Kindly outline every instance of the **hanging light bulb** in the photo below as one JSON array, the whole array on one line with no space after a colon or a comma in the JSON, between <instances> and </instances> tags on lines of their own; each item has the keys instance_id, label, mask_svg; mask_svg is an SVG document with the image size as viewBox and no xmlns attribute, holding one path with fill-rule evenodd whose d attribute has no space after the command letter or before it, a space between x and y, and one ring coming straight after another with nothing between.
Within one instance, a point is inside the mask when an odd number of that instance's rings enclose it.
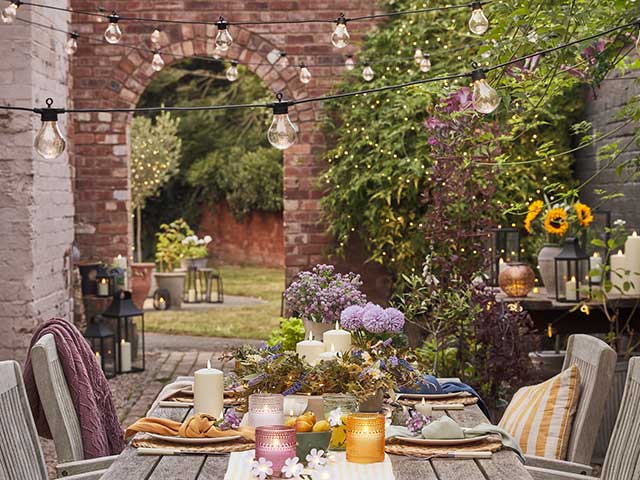
<instances>
[{"instance_id":1,"label":"hanging light bulb","mask_svg":"<svg viewBox=\"0 0 640 480\"><path fill-rule=\"evenodd\" d=\"M118 44L122 37L122 32L118 24L119 18L118 14L114 11L109 17L109 24L105 32L104 37L107 42L111 44Z\"/></svg>"},{"instance_id":2,"label":"hanging light bulb","mask_svg":"<svg viewBox=\"0 0 640 480\"><path fill-rule=\"evenodd\" d=\"M285 52L280 52L280 56L277 62L280 68L287 68L289 65L289 61L287 57L287 53Z\"/></svg>"},{"instance_id":3,"label":"hanging light bulb","mask_svg":"<svg viewBox=\"0 0 640 480\"><path fill-rule=\"evenodd\" d=\"M153 70L157 72L161 71L164 67L165 63L160 54L159 50L155 50L154 53L152 62L152 66Z\"/></svg>"},{"instance_id":4,"label":"hanging light bulb","mask_svg":"<svg viewBox=\"0 0 640 480\"><path fill-rule=\"evenodd\" d=\"M238 67L237 69L238 62L236 61L232 61L231 64L225 73L226 77L229 82L233 82L237 80L239 76Z\"/></svg>"},{"instance_id":5,"label":"hanging light bulb","mask_svg":"<svg viewBox=\"0 0 640 480\"><path fill-rule=\"evenodd\" d=\"M274 117L271 125L268 131L267 136L268 140L272 146L280 150L284 150L292 146L297 140L297 128L291 121L288 115L289 102L283 102L283 94L278 92L277 96L278 102L272 105Z\"/></svg>"},{"instance_id":6,"label":"hanging light bulb","mask_svg":"<svg viewBox=\"0 0 640 480\"><path fill-rule=\"evenodd\" d=\"M352 55L347 55L345 62L345 66L346 70L351 71L355 69L355 62Z\"/></svg>"},{"instance_id":7,"label":"hanging light bulb","mask_svg":"<svg viewBox=\"0 0 640 480\"><path fill-rule=\"evenodd\" d=\"M230 34L228 28L228 24L225 20L221 15L217 24L218 32L216 36L215 43L217 47L220 51L224 52L228 50L233 43L233 39Z\"/></svg>"},{"instance_id":8,"label":"hanging light bulb","mask_svg":"<svg viewBox=\"0 0 640 480\"><path fill-rule=\"evenodd\" d=\"M422 49L418 48L415 50L414 57L415 61L418 65L419 64L422 62L424 55Z\"/></svg>"},{"instance_id":9,"label":"hanging light bulb","mask_svg":"<svg viewBox=\"0 0 640 480\"><path fill-rule=\"evenodd\" d=\"M308 68L306 67L304 63L300 63L300 71L299 78L302 83L307 84L311 81L312 75Z\"/></svg>"},{"instance_id":10,"label":"hanging light bulb","mask_svg":"<svg viewBox=\"0 0 640 480\"><path fill-rule=\"evenodd\" d=\"M475 71L473 69L471 76L473 84L472 103L475 110L480 113L487 114L491 113L496 110L500 103L501 99L496 90L489 85L486 80L486 75L484 69L477 68L477 64L474 64Z\"/></svg>"},{"instance_id":11,"label":"hanging light bulb","mask_svg":"<svg viewBox=\"0 0 640 480\"><path fill-rule=\"evenodd\" d=\"M364 68L362 72L362 75L365 81L370 81L374 78L375 74L374 70L372 68L368 62L364 64Z\"/></svg>"},{"instance_id":12,"label":"hanging light bulb","mask_svg":"<svg viewBox=\"0 0 640 480\"><path fill-rule=\"evenodd\" d=\"M474 1L471 5L472 10L472 14L469 23L469 30L473 33L479 35L483 35L487 31L489 26L489 22L482 9L482 2Z\"/></svg>"},{"instance_id":13,"label":"hanging light bulb","mask_svg":"<svg viewBox=\"0 0 640 480\"><path fill-rule=\"evenodd\" d=\"M8 24L13 23L17 16L17 11L19 7L22 3L20 0L15 0L10 3L10 5L3 9L1 13L0 12L0 17L3 23Z\"/></svg>"},{"instance_id":14,"label":"hanging light bulb","mask_svg":"<svg viewBox=\"0 0 640 480\"><path fill-rule=\"evenodd\" d=\"M157 28L155 28L150 37L151 44L155 47L159 47L160 46L161 34L160 30Z\"/></svg>"},{"instance_id":15,"label":"hanging light bulb","mask_svg":"<svg viewBox=\"0 0 640 480\"><path fill-rule=\"evenodd\" d=\"M350 35L347 29L347 20L344 14L342 12L336 21L336 28L331 36L331 41L334 47L341 49L346 47L349 43L350 39Z\"/></svg>"},{"instance_id":16,"label":"hanging light bulb","mask_svg":"<svg viewBox=\"0 0 640 480\"><path fill-rule=\"evenodd\" d=\"M77 40L79 36L77 32L72 32L65 46L65 51L68 55L72 55L76 53L78 47Z\"/></svg>"},{"instance_id":17,"label":"hanging light bulb","mask_svg":"<svg viewBox=\"0 0 640 480\"><path fill-rule=\"evenodd\" d=\"M47 108L36 110L36 112L41 114L42 125L35 138L34 147L39 154L44 158L49 160L54 159L61 155L64 151L66 146L66 142L59 130L57 122L59 113L63 113L63 110L51 108L54 101L50 98L46 99Z\"/></svg>"},{"instance_id":18,"label":"hanging light bulb","mask_svg":"<svg viewBox=\"0 0 640 480\"><path fill-rule=\"evenodd\" d=\"M426 73L430 71L432 66L430 59L430 55L428 54L424 54L423 57L420 62L419 67L421 72Z\"/></svg>"}]
</instances>

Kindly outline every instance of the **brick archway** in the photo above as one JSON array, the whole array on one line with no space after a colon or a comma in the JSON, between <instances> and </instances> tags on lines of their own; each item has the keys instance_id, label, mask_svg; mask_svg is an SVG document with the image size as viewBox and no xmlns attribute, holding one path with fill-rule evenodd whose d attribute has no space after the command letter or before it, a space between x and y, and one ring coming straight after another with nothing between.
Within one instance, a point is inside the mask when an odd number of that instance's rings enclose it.
<instances>
[{"instance_id":1,"label":"brick archway","mask_svg":"<svg viewBox=\"0 0 640 480\"><path fill-rule=\"evenodd\" d=\"M130 254L132 234L129 195L129 144L128 131L133 115L124 113L76 114L70 134L71 160L75 168L76 238L84 258L107 259L119 254ZM320 158L327 145L318 124L322 118L322 105L304 104L292 108L291 116L300 128L299 142L284 154L284 209L285 261L288 279L300 270L323 260L324 249L330 240L321 221L322 216L317 179L323 168ZM298 81L298 71L295 66L279 69L269 65L247 65L274 92L283 91L288 98L298 99L325 94L339 78L342 71L340 59L345 52L334 49L329 42L331 26L326 24L298 24L292 25L233 27L234 43L226 57L245 63L267 63L267 54L274 49L285 49L293 57L317 59L322 63L334 62L333 66L314 68L312 82L305 85ZM103 44L81 45L72 62L72 101L75 108L108 107L134 107L153 76L150 53ZM229 8L229 2L209 2L205 8L202 2L166 0L158 0L151 6L142 6L148 2L129 3L124 6L126 15L214 21L223 10L228 19L257 20L309 17L331 18L330 8L340 11L340 5L319 5L315 2L265 2L239 1ZM163 32L163 51L180 56L212 56L216 26L192 25L167 25ZM123 24L123 43L149 46L150 25L130 23ZM95 21L87 23L87 16L74 15L73 22L81 33L102 34L106 23ZM379 11L369 0L354 0L349 3L349 15L365 15ZM350 30L355 46L373 24L358 21ZM71 6L78 10L96 10L91 0L71 0ZM168 66L176 59L166 53L163 57ZM307 10L290 10L303 7Z\"/></svg>"}]
</instances>

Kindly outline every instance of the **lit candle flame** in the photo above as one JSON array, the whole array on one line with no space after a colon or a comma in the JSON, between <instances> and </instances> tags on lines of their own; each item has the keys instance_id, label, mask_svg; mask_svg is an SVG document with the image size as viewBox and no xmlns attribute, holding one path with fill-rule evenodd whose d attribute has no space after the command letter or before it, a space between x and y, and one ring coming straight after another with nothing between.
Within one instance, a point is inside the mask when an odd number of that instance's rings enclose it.
<instances>
[{"instance_id":1,"label":"lit candle flame","mask_svg":"<svg viewBox=\"0 0 640 480\"><path fill-rule=\"evenodd\" d=\"M594 258L598 258L600 257L599 252L594 252L593 256Z\"/></svg>"},{"instance_id":2,"label":"lit candle flame","mask_svg":"<svg viewBox=\"0 0 640 480\"><path fill-rule=\"evenodd\" d=\"M212 367L211 368L211 363L210 359L208 360L207 361L207 369L211 369Z\"/></svg>"},{"instance_id":3,"label":"lit candle flame","mask_svg":"<svg viewBox=\"0 0 640 480\"><path fill-rule=\"evenodd\" d=\"M576 282L576 277L574 276L571 277L571 282Z\"/></svg>"},{"instance_id":4,"label":"lit candle flame","mask_svg":"<svg viewBox=\"0 0 640 480\"><path fill-rule=\"evenodd\" d=\"M621 255L619 256L623 255L622 250L618 250L618 251L617 255Z\"/></svg>"},{"instance_id":5,"label":"lit candle flame","mask_svg":"<svg viewBox=\"0 0 640 480\"><path fill-rule=\"evenodd\" d=\"M638 235L636 231L633 231L632 236L633 237L638 237Z\"/></svg>"},{"instance_id":6,"label":"lit candle flame","mask_svg":"<svg viewBox=\"0 0 640 480\"><path fill-rule=\"evenodd\" d=\"M310 330L308 340L311 341L313 340L313 334Z\"/></svg>"},{"instance_id":7,"label":"lit candle flame","mask_svg":"<svg viewBox=\"0 0 640 480\"><path fill-rule=\"evenodd\" d=\"M340 330L340 328L339 321L336 321L335 328L335 330Z\"/></svg>"},{"instance_id":8,"label":"lit candle flame","mask_svg":"<svg viewBox=\"0 0 640 480\"><path fill-rule=\"evenodd\" d=\"M425 398L422 398L421 403L423 405L427 404L426 403Z\"/></svg>"}]
</instances>

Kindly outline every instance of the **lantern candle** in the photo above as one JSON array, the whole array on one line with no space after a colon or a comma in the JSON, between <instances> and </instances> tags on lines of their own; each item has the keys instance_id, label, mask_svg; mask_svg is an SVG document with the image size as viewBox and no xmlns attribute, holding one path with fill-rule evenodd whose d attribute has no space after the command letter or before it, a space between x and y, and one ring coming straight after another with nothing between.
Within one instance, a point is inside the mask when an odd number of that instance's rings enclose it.
<instances>
[{"instance_id":1,"label":"lantern candle","mask_svg":"<svg viewBox=\"0 0 640 480\"><path fill-rule=\"evenodd\" d=\"M132 356L131 343L124 340L126 339L122 339L120 343L120 354L121 368L121 372L126 373L132 371Z\"/></svg>"},{"instance_id":2,"label":"lantern candle","mask_svg":"<svg viewBox=\"0 0 640 480\"><path fill-rule=\"evenodd\" d=\"M188 303L195 303L196 301L196 290L192 288L188 290Z\"/></svg>"},{"instance_id":3,"label":"lantern candle","mask_svg":"<svg viewBox=\"0 0 640 480\"><path fill-rule=\"evenodd\" d=\"M602 267L602 258L598 252L594 252L594 253L590 258L590 270L599 272L592 275L591 279L593 283L600 283L602 279L601 275Z\"/></svg>"},{"instance_id":4,"label":"lantern candle","mask_svg":"<svg viewBox=\"0 0 640 480\"><path fill-rule=\"evenodd\" d=\"M326 350L329 351L333 347L337 352L344 353L351 348L351 333L345 330L341 329L338 321L336 321L335 328L324 333L323 336L323 340Z\"/></svg>"},{"instance_id":5,"label":"lantern candle","mask_svg":"<svg viewBox=\"0 0 640 480\"><path fill-rule=\"evenodd\" d=\"M328 394L323 396L324 417L330 424L332 428L332 432L329 449L334 450L345 450L346 442L346 424L342 421L349 415L358 412L358 403L356 397L350 394Z\"/></svg>"},{"instance_id":6,"label":"lantern candle","mask_svg":"<svg viewBox=\"0 0 640 480\"><path fill-rule=\"evenodd\" d=\"M255 459L263 458L268 461L272 462L273 475L279 477L287 459L296 457L296 433L295 428L275 425L257 427L255 431Z\"/></svg>"},{"instance_id":7,"label":"lantern candle","mask_svg":"<svg viewBox=\"0 0 640 480\"><path fill-rule=\"evenodd\" d=\"M284 397L280 394L253 394L249 396L249 408L248 413L249 425L255 427L281 425L284 423Z\"/></svg>"},{"instance_id":8,"label":"lantern candle","mask_svg":"<svg viewBox=\"0 0 640 480\"><path fill-rule=\"evenodd\" d=\"M346 451L346 458L348 462L364 464L380 462L384 462L385 434L385 419L384 415L378 414L373 414L359 413L351 415L347 418Z\"/></svg>"},{"instance_id":9,"label":"lantern candle","mask_svg":"<svg viewBox=\"0 0 640 480\"><path fill-rule=\"evenodd\" d=\"M611 278L612 287L616 293L624 293L624 284L627 280L626 269L626 256L621 251L617 251L619 252L610 256L610 260Z\"/></svg>"},{"instance_id":10,"label":"lantern candle","mask_svg":"<svg viewBox=\"0 0 640 480\"><path fill-rule=\"evenodd\" d=\"M631 285L628 292L631 295L640 295L640 236L634 231L627 239L625 243L626 270L630 271L629 281Z\"/></svg>"},{"instance_id":11,"label":"lantern candle","mask_svg":"<svg viewBox=\"0 0 640 480\"><path fill-rule=\"evenodd\" d=\"M296 348L296 352L301 358L305 358L308 363L313 366L319 361L320 354L324 352L325 348L323 343L319 341L313 339L313 335L310 331L308 340L304 340L297 343Z\"/></svg>"},{"instance_id":12,"label":"lantern candle","mask_svg":"<svg viewBox=\"0 0 640 480\"><path fill-rule=\"evenodd\" d=\"M578 300L577 286L576 277L572 276L570 280L566 282L565 287L565 298L572 301L574 300Z\"/></svg>"},{"instance_id":13,"label":"lantern candle","mask_svg":"<svg viewBox=\"0 0 640 480\"><path fill-rule=\"evenodd\" d=\"M502 257L499 260L499 267L498 272L499 274L503 272L507 267L507 264Z\"/></svg>"},{"instance_id":14,"label":"lantern candle","mask_svg":"<svg viewBox=\"0 0 640 480\"><path fill-rule=\"evenodd\" d=\"M97 288L97 295L102 297L106 297L109 296L109 283L107 278L101 278L98 283Z\"/></svg>"},{"instance_id":15,"label":"lantern candle","mask_svg":"<svg viewBox=\"0 0 640 480\"><path fill-rule=\"evenodd\" d=\"M195 372L194 379L194 407L195 413L203 413L208 414L217 418L221 417L224 411L224 381L223 372L217 369L211 368L211 364L208 360L207 368L203 368Z\"/></svg>"}]
</instances>

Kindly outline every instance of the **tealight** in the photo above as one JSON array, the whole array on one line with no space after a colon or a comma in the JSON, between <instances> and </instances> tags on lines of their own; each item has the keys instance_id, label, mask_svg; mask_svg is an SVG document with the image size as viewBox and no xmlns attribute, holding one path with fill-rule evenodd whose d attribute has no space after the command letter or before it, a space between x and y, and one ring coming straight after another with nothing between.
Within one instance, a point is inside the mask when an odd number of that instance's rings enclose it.
<instances>
[{"instance_id":1,"label":"tealight","mask_svg":"<svg viewBox=\"0 0 640 480\"><path fill-rule=\"evenodd\" d=\"M255 431L255 459L263 458L272 462L273 476L279 476L286 460L290 458L296 457L296 433L295 428L275 425L257 427Z\"/></svg>"},{"instance_id":2,"label":"tealight","mask_svg":"<svg viewBox=\"0 0 640 480\"><path fill-rule=\"evenodd\" d=\"M384 461L385 435L385 415L377 414L358 413L350 415L347 419L346 448L346 458L348 462L364 464L375 463Z\"/></svg>"},{"instance_id":3,"label":"tealight","mask_svg":"<svg viewBox=\"0 0 640 480\"><path fill-rule=\"evenodd\" d=\"M284 421L284 397L280 394L253 394L249 396L249 403L248 418L249 426L255 427L266 426L283 425Z\"/></svg>"}]
</instances>

